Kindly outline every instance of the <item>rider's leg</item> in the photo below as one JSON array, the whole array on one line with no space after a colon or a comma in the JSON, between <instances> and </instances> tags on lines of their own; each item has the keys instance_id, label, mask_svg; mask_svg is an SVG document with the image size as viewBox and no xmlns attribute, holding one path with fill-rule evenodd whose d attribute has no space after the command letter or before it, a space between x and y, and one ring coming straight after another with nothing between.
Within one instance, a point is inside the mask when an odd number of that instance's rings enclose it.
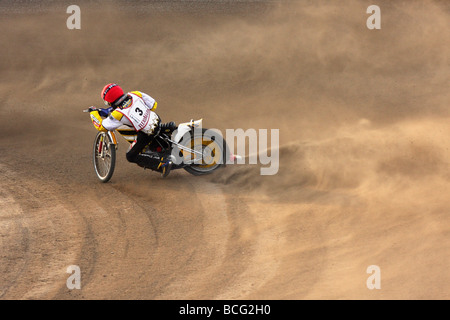
<instances>
[{"instance_id":1,"label":"rider's leg","mask_svg":"<svg viewBox=\"0 0 450 320\"><path fill-rule=\"evenodd\" d=\"M165 166L166 168L167 162L167 157L163 156L156 152L141 154L141 152L153 139L155 135L148 135L142 132L138 132L137 139L135 143L127 153L126 157L129 162L135 163L142 167L160 171L166 171Z\"/></svg>"},{"instance_id":2,"label":"rider's leg","mask_svg":"<svg viewBox=\"0 0 450 320\"><path fill-rule=\"evenodd\" d=\"M150 168L159 165L159 158L149 156L140 154L146 145L152 141L153 137L152 135L148 135L142 132L138 132L136 141L132 147L128 151L126 154L126 157L129 162L136 163L140 166Z\"/></svg>"}]
</instances>

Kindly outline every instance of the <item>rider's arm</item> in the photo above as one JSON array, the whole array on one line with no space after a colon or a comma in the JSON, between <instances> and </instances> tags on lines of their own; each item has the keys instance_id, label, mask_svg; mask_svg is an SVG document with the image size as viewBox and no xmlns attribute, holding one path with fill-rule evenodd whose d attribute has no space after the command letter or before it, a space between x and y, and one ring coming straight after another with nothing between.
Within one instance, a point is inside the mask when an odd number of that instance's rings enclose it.
<instances>
[{"instance_id":1,"label":"rider's arm","mask_svg":"<svg viewBox=\"0 0 450 320\"><path fill-rule=\"evenodd\" d=\"M155 111L157 107L157 102L150 96L149 95L139 91L134 91L130 92L140 97L144 102L151 110L151 111Z\"/></svg>"},{"instance_id":2,"label":"rider's arm","mask_svg":"<svg viewBox=\"0 0 450 320\"><path fill-rule=\"evenodd\" d=\"M123 115L116 111L113 111L106 119L102 119L98 110L94 110L90 112L91 119L93 123L97 130L102 131L111 131L116 129L123 125L121 121L122 116Z\"/></svg>"}]
</instances>

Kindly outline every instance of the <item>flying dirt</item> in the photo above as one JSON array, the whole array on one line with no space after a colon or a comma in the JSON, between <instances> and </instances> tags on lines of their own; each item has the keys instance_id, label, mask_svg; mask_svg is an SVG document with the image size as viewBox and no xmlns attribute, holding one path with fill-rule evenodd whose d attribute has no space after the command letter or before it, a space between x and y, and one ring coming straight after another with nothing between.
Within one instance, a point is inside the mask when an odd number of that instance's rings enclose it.
<instances>
[{"instance_id":1,"label":"flying dirt","mask_svg":"<svg viewBox=\"0 0 450 320\"><path fill-rule=\"evenodd\" d=\"M0 5L0 68L3 78L0 88L2 125L0 129L0 299L446 299L450 299L450 197L450 113L449 109L450 41L450 6L448 1L382 1L376 1L381 11L381 29L369 30L366 25L368 3L361 1L330 2L326 1L135 1L78 1L81 12L81 29L67 29L67 7L56 1L3 1ZM92 165L92 147L96 131L87 115L81 111L93 105L102 107L100 92L105 83L119 83L125 91L141 90L156 99L162 122L202 118L205 127L221 130L232 129L279 130L279 145L268 151L279 153L279 168L274 175L261 175L262 163L228 165L207 176L193 176L179 169L166 178L128 163L125 156L129 144L118 136L117 163L113 178L107 183L99 182ZM81 272L81 289L70 289L67 284L69 266L77 266ZM372 265L380 270L379 288L369 288Z\"/></svg>"}]
</instances>

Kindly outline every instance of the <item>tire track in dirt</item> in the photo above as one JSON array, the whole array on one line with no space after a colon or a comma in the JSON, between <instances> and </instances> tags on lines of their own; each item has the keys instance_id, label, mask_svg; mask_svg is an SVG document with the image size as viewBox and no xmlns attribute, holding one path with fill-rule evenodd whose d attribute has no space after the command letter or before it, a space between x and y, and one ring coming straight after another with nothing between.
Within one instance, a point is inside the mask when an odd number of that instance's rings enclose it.
<instances>
[{"instance_id":1,"label":"tire track in dirt","mask_svg":"<svg viewBox=\"0 0 450 320\"><path fill-rule=\"evenodd\" d=\"M73 168L70 172L55 170L50 175L42 175L38 167L31 162L14 171L8 166L1 166L2 190L5 195L2 200L9 212L14 212L13 219L7 214L2 219L2 244L6 252L13 252L21 257L2 256L5 261L12 261L4 274L2 298L25 299L165 299L206 298L218 296L228 286L235 281L235 276L246 272L252 265L256 239L243 239L242 234L256 225L244 201L223 192L222 186L188 174L175 172L167 179L162 179L150 172L143 176L139 169L132 167L118 170L112 182L103 185L94 178L88 183L78 175L80 170L90 170L81 165ZM81 290L69 290L66 286L66 280L70 275L65 271L69 265L78 265L81 270ZM247 291L251 289L250 284L241 284ZM10 219L9 224L3 223L6 219Z\"/></svg>"},{"instance_id":2,"label":"tire track in dirt","mask_svg":"<svg viewBox=\"0 0 450 320\"><path fill-rule=\"evenodd\" d=\"M29 299L49 298L61 285L65 285L64 275L65 269L73 261L74 253L70 248L76 246L70 234L78 233L78 226L72 213L68 207L51 192L43 187L49 187L45 183L29 180L14 172L8 167L1 165L0 170L3 191L6 195L2 202L8 202L10 206L4 207L2 211L10 214L2 219L2 226L15 224L15 228L11 228L2 231L2 249L3 253L1 265L6 267L6 273L2 273L3 277L2 282L7 284L3 291L2 298ZM21 243L20 248L17 248L17 243Z\"/></svg>"},{"instance_id":3,"label":"tire track in dirt","mask_svg":"<svg viewBox=\"0 0 450 320\"><path fill-rule=\"evenodd\" d=\"M124 196L107 186L94 186L90 188L75 183L66 190L66 186L53 182L35 179L31 174L25 176L12 171L9 167L1 166L0 171L2 186L2 213L1 217L2 261L3 268L1 286L3 299L56 299L96 297L102 296L106 299L126 287L125 283L132 278L127 275L122 282L117 282L115 287L104 287L98 282L105 282L105 278L124 265L114 263L111 259L114 255L125 259L129 254L134 261L139 261L132 244L136 233L144 229L146 237L137 239L137 243L142 244L146 239L150 239L150 249L154 244L155 234L147 213ZM78 265L81 270L82 290L69 290L66 286L66 281L69 276L66 270L69 265ZM105 188L116 197L121 196L119 206L103 206L96 192Z\"/></svg>"},{"instance_id":4,"label":"tire track in dirt","mask_svg":"<svg viewBox=\"0 0 450 320\"><path fill-rule=\"evenodd\" d=\"M0 236L2 252L1 257L1 262L0 298L6 296L9 290L17 281L21 276L26 268L29 251L29 240L28 229L25 228L22 223L23 212L12 196L3 188L1 188L0 199ZM4 170L1 165L0 170Z\"/></svg>"},{"instance_id":5,"label":"tire track in dirt","mask_svg":"<svg viewBox=\"0 0 450 320\"><path fill-rule=\"evenodd\" d=\"M140 288L134 292L128 292L126 298L135 296L156 299L182 299L199 295L204 286L224 261L229 238L228 204L225 197L220 189L213 185L195 181L190 179L202 179L186 174L172 173L169 178L163 180L156 178L154 173L148 173L148 178L135 179L131 182L122 180L114 188L132 199L135 203L144 208L152 206L156 210L148 216L153 222L157 241L153 247L140 246L143 253L149 250L153 252L152 263L140 267L146 270L140 278Z\"/></svg>"},{"instance_id":6,"label":"tire track in dirt","mask_svg":"<svg viewBox=\"0 0 450 320\"><path fill-rule=\"evenodd\" d=\"M229 243L229 237L230 223L228 217L228 204L225 196L219 187L209 183L196 182L192 176L193 181L189 182L195 190L194 198L198 204L193 212L201 216L202 234L196 247L198 248L194 256L190 259L191 268L191 273L174 278L170 283L157 297L165 298L163 297L180 299L197 297L204 289L216 276L217 271L222 265L226 257L226 253Z\"/></svg>"}]
</instances>

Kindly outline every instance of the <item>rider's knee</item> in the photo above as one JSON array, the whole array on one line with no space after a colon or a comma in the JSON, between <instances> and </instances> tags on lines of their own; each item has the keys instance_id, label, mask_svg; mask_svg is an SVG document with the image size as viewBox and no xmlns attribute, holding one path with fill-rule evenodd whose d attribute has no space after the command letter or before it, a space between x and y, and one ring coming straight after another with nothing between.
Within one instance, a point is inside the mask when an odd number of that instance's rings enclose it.
<instances>
[{"instance_id":1,"label":"rider's knee","mask_svg":"<svg viewBox=\"0 0 450 320\"><path fill-rule=\"evenodd\" d=\"M136 161L136 156L130 153L126 153L126 159L130 162L135 163Z\"/></svg>"}]
</instances>

